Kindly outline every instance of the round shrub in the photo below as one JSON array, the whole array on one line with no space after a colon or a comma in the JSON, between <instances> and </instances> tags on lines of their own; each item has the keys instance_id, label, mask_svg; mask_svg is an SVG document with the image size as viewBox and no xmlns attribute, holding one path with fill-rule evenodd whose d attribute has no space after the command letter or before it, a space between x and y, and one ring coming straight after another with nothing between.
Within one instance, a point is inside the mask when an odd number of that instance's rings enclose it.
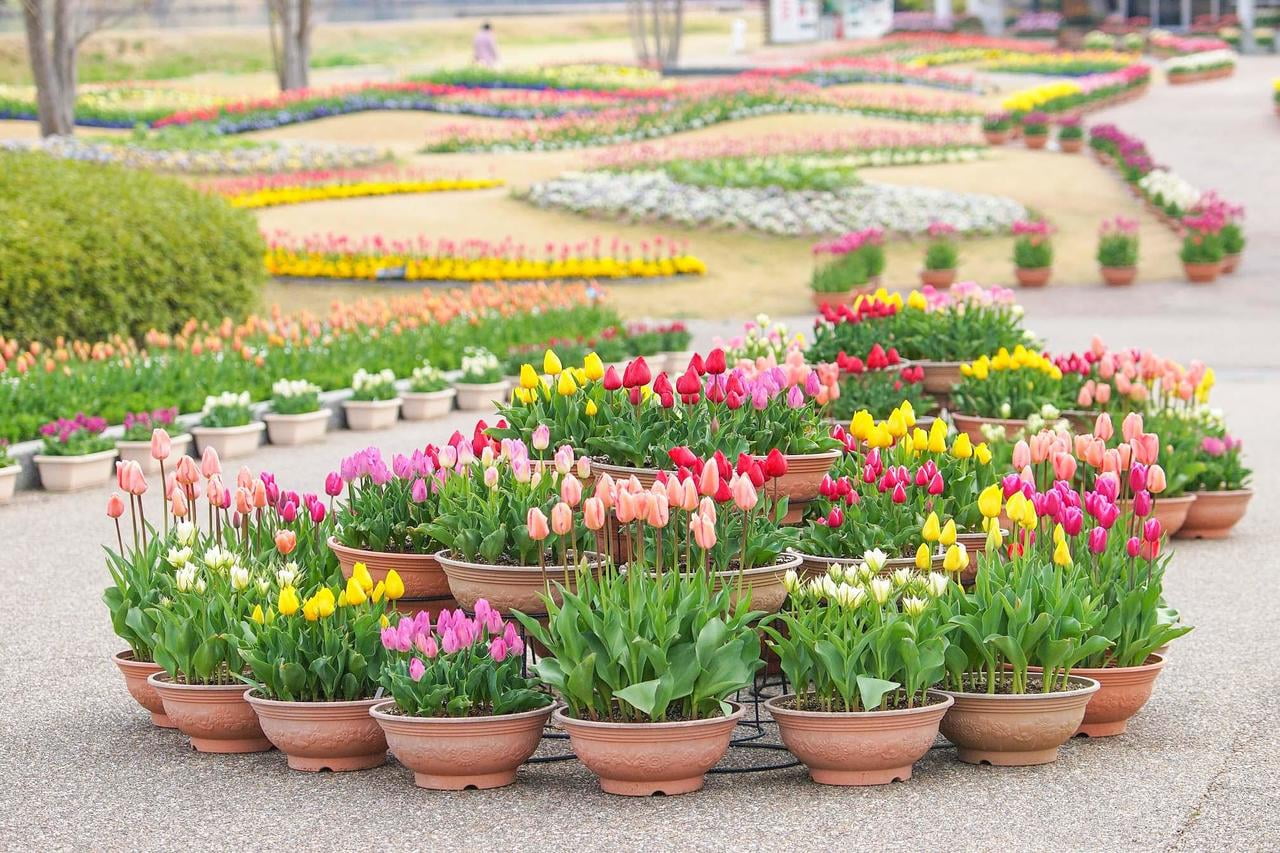
<instances>
[{"instance_id":1,"label":"round shrub","mask_svg":"<svg viewBox=\"0 0 1280 853\"><path fill-rule=\"evenodd\" d=\"M205 194L169 177L112 166L61 160L42 153L0 151L0 337L47 341L59 335L96 341L117 333L138 336L151 329L174 331L190 318L215 321L229 315L238 317L257 306L264 278L263 243L252 214L231 208L223 199Z\"/></svg>"}]
</instances>

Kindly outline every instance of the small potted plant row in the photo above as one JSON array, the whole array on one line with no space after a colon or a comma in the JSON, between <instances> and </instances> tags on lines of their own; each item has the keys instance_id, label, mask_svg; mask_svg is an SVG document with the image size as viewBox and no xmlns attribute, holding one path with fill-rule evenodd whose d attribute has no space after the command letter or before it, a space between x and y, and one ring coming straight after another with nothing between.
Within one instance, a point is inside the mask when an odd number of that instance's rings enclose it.
<instances>
[{"instance_id":1,"label":"small potted plant row","mask_svg":"<svg viewBox=\"0 0 1280 853\"><path fill-rule=\"evenodd\" d=\"M924 267L920 274L920 280L923 285L941 289L949 288L955 281L959 254L956 239L957 232L955 228L943 222L932 222L927 229L928 241L924 258Z\"/></svg>"},{"instance_id":2,"label":"small potted plant row","mask_svg":"<svg viewBox=\"0 0 1280 853\"><path fill-rule=\"evenodd\" d=\"M353 375L351 396L342 403L349 429L360 431L388 429L396 424L402 401L397 390L395 373L388 368L372 373L361 368Z\"/></svg>"},{"instance_id":3,"label":"small potted plant row","mask_svg":"<svg viewBox=\"0 0 1280 853\"><path fill-rule=\"evenodd\" d=\"M506 379L499 361L495 354L483 347L468 347L463 350L460 375L454 384L457 392L458 408L463 411L490 411L496 403L504 402L512 384Z\"/></svg>"},{"instance_id":4,"label":"small potted plant row","mask_svg":"<svg viewBox=\"0 0 1280 853\"><path fill-rule=\"evenodd\" d=\"M426 360L422 364L414 368L410 377L408 390L401 395L402 401L401 413L406 421L420 421L444 416L452 410L458 392L449 382L444 373Z\"/></svg>"},{"instance_id":5,"label":"small potted plant row","mask_svg":"<svg viewBox=\"0 0 1280 853\"><path fill-rule=\"evenodd\" d=\"M113 441L103 435L107 427L106 419L78 413L74 418L63 418L44 424L41 428L42 441L41 452L32 457L38 469L42 485L46 490L56 492L74 491L102 484L110 478L118 452Z\"/></svg>"},{"instance_id":6,"label":"small potted plant row","mask_svg":"<svg viewBox=\"0 0 1280 853\"><path fill-rule=\"evenodd\" d=\"M1103 222L1099 230L1097 257L1103 279L1108 286L1124 286L1132 284L1136 277L1139 246L1138 227L1137 221L1118 216L1113 219Z\"/></svg>"},{"instance_id":7,"label":"small potted plant row","mask_svg":"<svg viewBox=\"0 0 1280 853\"><path fill-rule=\"evenodd\" d=\"M1017 282L1024 287L1042 287L1048 283L1052 271L1053 247L1050 238L1053 232L1052 226L1045 220L1021 220L1014 222L1012 229L1015 237L1013 257Z\"/></svg>"},{"instance_id":8,"label":"small potted plant row","mask_svg":"<svg viewBox=\"0 0 1280 853\"><path fill-rule=\"evenodd\" d=\"M290 446L322 440L327 430L330 414L328 409L321 405L319 386L304 380L281 379L273 383L270 411L263 416L270 442L275 445Z\"/></svg>"},{"instance_id":9,"label":"small potted plant row","mask_svg":"<svg viewBox=\"0 0 1280 853\"><path fill-rule=\"evenodd\" d=\"M212 448L221 459L235 458L251 455L259 445L266 426L263 422L254 420L249 392L229 392L207 396L202 410L200 424L189 430L195 439L197 451L203 453L206 448Z\"/></svg>"},{"instance_id":10,"label":"small potted plant row","mask_svg":"<svg viewBox=\"0 0 1280 853\"><path fill-rule=\"evenodd\" d=\"M182 431L178 422L178 408L166 408L145 412L126 412L123 423L123 434L116 444L120 460L137 462L147 474L157 472L159 463L152 452L152 437L155 429L162 429L169 435L173 452L184 455L192 440L191 435Z\"/></svg>"}]
</instances>

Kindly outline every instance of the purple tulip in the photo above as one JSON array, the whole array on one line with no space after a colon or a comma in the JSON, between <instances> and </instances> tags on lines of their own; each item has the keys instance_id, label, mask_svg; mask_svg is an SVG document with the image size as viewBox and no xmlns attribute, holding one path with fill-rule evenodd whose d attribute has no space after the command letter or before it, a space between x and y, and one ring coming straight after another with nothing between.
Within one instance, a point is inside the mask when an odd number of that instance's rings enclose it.
<instances>
[{"instance_id":1,"label":"purple tulip","mask_svg":"<svg viewBox=\"0 0 1280 853\"><path fill-rule=\"evenodd\" d=\"M1065 533L1070 536L1075 536L1081 532L1084 516L1083 512L1079 509L1074 507L1067 507L1062 510L1061 522Z\"/></svg>"},{"instance_id":2,"label":"purple tulip","mask_svg":"<svg viewBox=\"0 0 1280 853\"><path fill-rule=\"evenodd\" d=\"M789 390L786 399L787 406L792 409L797 409L803 407L805 400L804 395L798 386L792 386Z\"/></svg>"},{"instance_id":3,"label":"purple tulip","mask_svg":"<svg viewBox=\"0 0 1280 853\"><path fill-rule=\"evenodd\" d=\"M411 498L416 503L422 503L426 501L428 497L428 491L425 481L421 479L417 479L413 484L411 491Z\"/></svg>"}]
</instances>

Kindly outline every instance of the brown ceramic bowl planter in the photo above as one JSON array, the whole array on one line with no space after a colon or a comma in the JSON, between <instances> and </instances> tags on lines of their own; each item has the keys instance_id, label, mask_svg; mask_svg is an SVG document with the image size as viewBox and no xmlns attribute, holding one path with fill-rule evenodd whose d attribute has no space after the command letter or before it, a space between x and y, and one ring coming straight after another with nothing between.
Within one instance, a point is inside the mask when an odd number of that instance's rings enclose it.
<instances>
[{"instance_id":1,"label":"brown ceramic bowl planter","mask_svg":"<svg viewBox=\"0 0 1280 853\"><path fill-rule=\"evenodd\" d=\"M1084 138L1064 139L1060 137L1058 141L1059 145L1060 151L1064 153L1078 153L1083 150L1084 142Z\"/></svg>"},{"instance_id":2,"label":"brown ceramic bowl planter","mask_svg":"<svg viewBox=\"0 0 1280 853\"><path fill-rule=\"evenodd\" d=\"M687 721L651 723L617 723L574 719L558 708L554 715L554 722L568 732L572 748L580 761L598 777L601 788L607 793L626 796L675 795L701 790L705 781L705 775L727 752L733 732L745 712L744 706L730 701L733 711L727 716Z\"/></svg>"},{"instance_id":3,"label":"brown ceramic bowl planter","mask_svg":"<svg viewBox=\"0 0 1280 853\"><path fill-rule=\"evenodd\" d=\"M1223 491L1199 491L1194 493L1195 500L1191 503L1181 528L1176 531L1176 537L1186 539L1225 539L1234 527L1245 515L1248 503L1253 495L1253 489Z\"/></svg>"},{"instance_id":4,"label":"brown ceramic bowl planter","mask_svg":"<svg viewBox=\"0 0 1280 853\"><path fill-rule=\"evenodd\" d=\"M576 570L571 566L567 572L559 563L549 562L545 567L533 566L511 566L474 563L454 558L447 548L435 555L447 579L449 591L465 611L473 613L476 602L483 597L493 608L505 616L516 610L535 616L544 614L546 608L541 596L549 595L558 603L562 601L556 584L565 585L571 590L576 589ZM584 552L589 569L597 573L604 562L604 556L591 552Z\"/></svg>"},{"instance_id":5,"label":"brown ceramic bowl planter","mask_svg":"<svg viewBox=\"0 0 1280 853\"><path fill-rule=\"evenodd\" d=\"M160 695L148 681L149 676L162 671L158 664L148 661L135 661L132 651L121 651L111 658L124 676L127 690L137 703L150 713L152 724L160 728L175 728L175 724L166 716Z\"/></svg>"},{"instance_id":6,"label":"brown ceramic bowl planter","mask_svg":"<svg viewBox=\"0 0 1280 853\"><path fill-rule=\"evenodd\" d=\"M931 286L937 289L947 289L954 283L957 273L955 267L947 269L922 269L919 273L919 278L923 286Z\"/></svg>"},{"instance_id":7,"label":"brown ceramic bowl planter","mask_svg":"<svg viewBox=\"0 0 1280 853\"><path fill-rule=\"evenodd\" d=\"M1083 719L1088 702L1101 686L1093 679L1071 675L1069 679L1075 690L1046 693L1006 694L974 693L940 690L956 700L944 717L940 726L941 733L956 746L959 760L973 764L986 763L998 766L1023 766L1049 763L1057 760L1059 747L1073 736Z\"/></svg>"},{"instance_id":8,"label":"brown ceramic bowl planter","mask_svg":"<svg viewBox=\"0 0 1280 853\"><path fill-rule=\"evenodd\" d=\"M1037 134L1027 133L1024 129L1023 136L1025 144L1028 149L1037 150L1045 148L1047 144L1049 137L1048 133L1035 133Z\"/></svg>"},{"instance_id":9,"label":"brown ceramic bowl planter","mask_svg":"<svg viewBox=\"0 0 1280 853\"><path fill-rule=\"evenodd\" d=\"M294 770L314 772L328 770L337 772L362 770L380 766L386 762L387 741L377 721L370 716L370 708L386 700L380 698L349 701L314 702L270 700L256 694L259 688L250 688L242 694L256 714L262 730L271 743L286 754L289 767Z\"/></svg>"},{"instance_id":10,"label":"brown ceramic bowl planter","mask_svg":"<svg viewBox=\"0 0 1280 853\"><path fill-rule=\"evenodd\" d=\"M413 717L398 713L394 701L390 700L374 705L368 712L385 734L386 742L397 761L414 772L415 784L423 788L442 790L488 789L510 785L515 781L517 768L536 752L546 723L556 705L514 714L485 717Z\"/></svg>"},{"instance_id":11,"label":"brown ceramic bowl planter","mask_svg":"<svg viewBox=\"0 0 1280 853\"><path fill-rule=\"evenodd\" d=\"M1019 285L1025 287L1042 287L1047 284L1051 275L1052 267L1041 267L1031 268L1015 267L1015 276Z\"/></svg>"},{"instance_id":12,"label":"brown ceramic bowl planter","mask_svg":"<svg viewBox=\"0 0 1280 853\"><path fill-rule=\"evenodd\" d=\"M741 573L731 570L715 572L712 576L713 589L717 592L723 589L729 589L731 606L735 606L740 598L750 596L750 610L773 613L780 610L788 595L784 580L787 571L802 571L803 556L793 552L779 555L778 563L768 566L758 566L750 568Z\"/></svg>"},{"instance_id":13,"label":"brown ceramic bowl planter","mask_svg":"<svg viewBox=\"0 0 1280 853\"><path fill-rule=\"evenodd\" d=\"M119 440L116 444L120 460L125 462L132 461L137 462L145 474L157 473L160 469L159 461L152 457L150 440L138 441L131 441ZM187 433L171 436L171 452L174 459L186 454L193 437Z\"/></svg>"},{"instance_id":14,"label":"brown ceramic bowl planter","mask_svg":"<svg viewBox=\"0 0 1280 853\"><path fill-rule=\"evenodd\" d=\"M1101 267L1100 271L1105 284L1109 286L1124 286L1131 285L1136 278L1137 269L1135 265L1129 267Z\"/></svg>"},{"instance_id":15,"label":"brown ceramic bowl planter","mask_svg":"<svg viewBox=\"0 0 1280 853\"><path fill-rule=\"evenodd\" d=\"M1163 532L1171 538L1178 533L1184 525L1192 507L1197 498L1195 493L1174 497L1154 497L1152 510L1148 518L1154 518L1160 521ZM1128 499L1123 499L1118 502L1122 510L1128 512L1132 512L1132 501Z\"/></svg>"},{"instance_id":16,"label":"brown ceramic bowl planter","mask_svg":"<svg viewBox=\"0 0 1280 853\"><path fill-rule=\"evenodd\" d=\"M811 291L812 304L816 310L821 311L827 308L850 304L857 289L851 289L846 291L831 292L827 291Z\"/></svg>"},{"instance_id":17,"label":"brown ceramic bowl planter","mask_svg":"<svg viewBox=\"0 0 1280 853\"><path fill-rule=\"evenodd\" d=\"M257 715L246 700L244 684L215 685L191 685L172 682L166 672L157 672L148 677L148 683L160 695L165 713L179 731L190 738L192 745L197 751L209 753L247 753L268 751L273 747L260 726Z\"/></svg>"},{"instance_id":18,"label":"brown ceramic bowl planter","mask_svg":"<svg viewBox=\"0 0 1280 853\"><path fill-rule=\"evenodd\" d=\"M1002 131L992 130L983 130L985 140L989 145L993 146L1004 145L1008 140L1011 133L1007 130Z\"/></svg>"},{"instance_id":19,"label":"brown ceramic bowl planter","mask_svg":"<svg viewBox=\"0 0 1280 853\"><path fill-rule=\"evenodd\" d=\"M972 442L977 443L987 440L982 431L983 426L996 426L1003 427L1008 437L1027 427L1027 419L988 418L974 415L952 413L952 420L957 430L968 435Z\"/></svg>"},{"instance_id":20,"label":"brown ceramic bowl planter","mask_svg":"<svg viewBox=\"0 0 1280 853\"><path fill-rule=\"evenodd\" d=\"M922 384L925 391L936 396L948 396L961 381L960 366L963 362L957 361L941 361L923 360L915 363L925 371Z\"/></svg>"},{"instance_id":21,"label":"brown ceramic bowl planter","mask_svg":"<svg viewBox=\"0 0 1280 853\"><path fill-rule=\"evenodd\" d=\"M1165 658L1156 652L1143 665L1130 667L1072 668L1072 674L1097 681L1101 687L1089 700L1083 719L1075 733L1093 738L1120 735L1127 731L1127 723L1145 704L1153 692L1155 681L1164 667ZM1031 667L1029 672L1039 672L1039 668Z\"/></svg>"},{"instance_id":22,"label":"brown ceramic bowl planter","mask_svg":"<svg viewBox=\"0 0 1280 853\"><path fill-rule=\"evenodd\" d=\"M434 554L405 554L364 550L343 545L332 535L326 542L337 558L344 578L350 580L356 563L364 563L374 581L384 581L389 571L394 570L399 574L405 587L404 597L411 599L430 599L449 595L448 581Z\"/></svg>"},{"instance_id":23,"label":"brown ceramic bowl planter","mask_svg":"<svg viewBox=\"0 0 1280 853\"><path fill-rule=\"evenodd\" d=\"M1217 279L1221 271L1222 261L1202 263L1183 263L1185 275L1190 283L1212 283Z\"/></svg>"},{"instance_id":24,"label":"brown ceramic bowl planter","mask_svg":"<svg viewBox=\"0 0 1280 853\"><path fill-rule=\"evenodd\" d=\"M932 704L910 709L863 712L814 712L785 707L784 703L796 699L794 694L768 699L764 705L777 723L782 743L807 767L812 781L829 785L852 786L880 785L909 779L915 762L928 753L936 738L941 720L954 701L951 696L929 691Z\"/></svg>"}]
</instances>

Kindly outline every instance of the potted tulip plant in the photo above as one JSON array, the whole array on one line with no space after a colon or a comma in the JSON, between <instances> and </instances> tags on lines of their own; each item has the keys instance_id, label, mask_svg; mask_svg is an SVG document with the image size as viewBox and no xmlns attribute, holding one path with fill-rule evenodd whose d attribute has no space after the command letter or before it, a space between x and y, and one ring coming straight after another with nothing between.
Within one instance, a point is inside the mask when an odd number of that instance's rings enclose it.
<instances>
[{"instance_id":1,"label":"potted tulip plant","mask_svg":"<svg viewBox=\"0 0 1280 853\"><path fill-rule=\"evenodd\" d=\"M1104 282L1110 286L1122 286L1131 284L1136 277L1139 242L1137 221L1118 216L1111 220L1104 221L1099 230L1097 257Z\"/></svg>"},{"instance_id":2,"label":"potted tulip plant","mask_svg":"<svg viewBox=\"0 0 1280 853\"><path fill-rule=\"evenodd\" d=\"M567 731L575 754L598 778L604 792L626 796L677 795L702 789L706 774L727 751L732 733L746 710L728 698L750 684L761 665L758 616L742 601L732 606L729 588L715 588L709 575L699 571L655 571L655 566L632 563L624 572L610 562L600 574L578 569L574 591L558 585L555 595L545 595L546 625L522 613L516 615L531 637L550 653L532 666L538 677L561 696L565 704L553 714L555 723Z\"/></svg>"},{"instance_id":3,"label":"potted tulip plant","mask_svg":"<svg viewBox=\"0 0 1280 853\"><path fill-rule=\"evenodd\" d=\"M837 254L832 252L830 260L820 260L811 275L810 286L814 307L820 310L829 305L848 304L855 294L866 287L870 279L865 258L855 250ZM815 246L815 255L823 255Z\"/></svg>"},{"instance_id":4,"label":"potted tulip plant","mask_svg":"<svg viewBox=\"0 0 1280 853\"><path fill-rule=\"evenodd\" d=\"M330 411L322 405L320 399L320 387L305 380L279 379L272 386L271 411L264 415L269 442L276 445L289 446L322 440L327 430L330 417Z\"/></svg>"},{"instance_id":5,"label":"potted tulip plant","mask_svg":"<svg viewBox=\"0 0 1280 853\"><path fill-rule=\"evenodd\" d=\"M535 752L554 706L552 697L536 681L523 675L524 643L513 622L507 621L483 599L476 600L472 617L459 610L443 610L433 623L426 610L381 630L380 640L387 658L379 678L386 694L393 697L374 706L370 711L399 762L412 770L418 787L443 790L486 789L514 783L518 767Z\"/></svg>"},{"instance_id":6,"label":"potted tulip plant","mask_svg":"<svg viewBox=\"0 0 1280 853\"><path fill-rule=\"evenodd\" d=\"M496 403L504 401L511 386L509 381L504 377L499 361L493 353L482 347L466 347L463 352L461 363L461 373L454 383L457 392L458 408L463 411L490 411Z\"/></svg>"},{"instance_id":7,"label":"potted tulip plant","mask_svg":"<svg viewBox=\"0 0 1280 853\"><path fill-rule=\"evenodd\" d=\"M140 412L126 412L123 422L123 434L116 442L120 461L136 461L147 475L159 471L159 460L152 454L152 437L155 429L164 429L167 435L174 433L179 427L177 420L178 411L176 407ZM172 452L182 455L186 453L192 439L189 434L180 431L169 438Z\"/></svg>"},{"instance_id":8,"label":"potted tulip plant","mask_svg":"<svg viewBox=\"0 0 1280 853\"><path fill-rule=\"evenodd\" d=\"M1080 116L1070 115L1057 119L1059 149L1065 153L1078 153L1084 148L1084 134Z\"/></svg>"},{"instance_id":9,"label":"potted tulip plant","mask_svg":"<svg viewBox=\"0 0 1280 853\"><path fill-rule=\"evenodd\" d=\"M14 493L18 476L23 469L9 453L9 440L0 437L0 504L9 501Z\"/></svg>"},{"instance_id":10,"label":"potted tulip plant","mask_svg":"<svg viewBox=\"0 0 1280 853\"><path fill-rule=\"evenodd\" d=\"M40 428L42 439L41 452L33 456L38 469L42 485L48 491L67 492L99 485L108 480L117 454L114 441L102 435L107 426L106 419L78 413L73 419L62 418L45 424Z\"/></svg>"},{"instance_id":11,"label":"potted tulip plant","mask_svg":"<svg viewBox=\"0 0 1280 853\"><path fill-rule=\"evenodd\" d=\"M1025 287L1041 287L1047 283L1051 274L1053 257L1053 248L1050 239L1053 229L1046 220L1015 221L1012 229L1015 236L1013 257L1016 277L1019 284Z\"/></svg>"},{"instance_id":12,"label":"potted tulip plant","mask_svg":"<svg viewBox=\"0 0 1280 853\"><path fill-rule=\"evenodd\" d=\"M1176 533L1178 538L1200 538L1211 539L1226 538L1244 515L1254 490L1248 486L1252 473L1242 462L1242 441L1228 433L1221 420L1215 420L1201 439L1199 459L1203 467L1187 486L1196 497L1188 512L1185 523Z\"/></svg>"},{"instance_id":13,"label":"potted tulip plant","mask_svg":"<svg viewBox=\"0 0 1280 853\"><path fill-rule=\"evenodd\" d=\"M870 411L886 413L891 412L906 401L914 412L928 413L935 408L935 401L924 390L924 370L922 366L904 362L892 346L887 352L877 343L864 359L857 356L849 356L842 352L837 355L836 363L841 372L840 395L829 401L827 408L829 420L840 425L847 424L858 409L864 408Z\"/></svg>"},{"instance_id":14,"label":"potted tulip plant","mask_svg":"<svg viewBox=\"0 0 1280 853\"><path fill-rule=\"evenodd\" d=\"M251 454L260 444L262 433L265 429L265 423L253 420L249 392L224 392L218 395L207 396L203 407L200 425L190 428L198 449L202 454L206 448L212 448L221 459L242 457Z\"/></svg>"},{"instance_id":15,"label":"potted tulip plant","mask_svg":"<svg viewBox=\"0 0 1280 853\"><path fill-rule=\"evenodd\" d=\"M782 743L808 767L812 780L829 785L875 785L910 779L913 764L926 754L936 739L940 722L954 699L933 689L943 678L948 633L956 628L936 600L947 592L949 580L939 573L920 574L905 569L888 578L835 566L804 584L795 578L789 608L765 621L764 630L794 693L768 699L766 707L778 725Z\"/></svg>"},{"instance_id":16,"label":"potted tulip plant","mask_svg":"<svg viewBox=\"0 0 1280 853\"><path fill-rule=\"evenodd\" d=\"M1039 111L1033 111L1023 115L1019 122L1026 146L1030 149L1042 149L1047 145L1050 129L1050 118L1046 113Z\"/></svg>"},{"instance_id":17,"label":"potted tulip plant","mask_svg":"<svg viewBox=\"0 0 1280 853\"><path fill-rule=\"evenodd\" d=\"M958 248L956 242L956 228L941 222L933 222L927 227L928 243L924 258L924 268L920 273L921 284L940 289L949 288L955 279L958 260Z\"/></svg>"},{"instance_id":18,"label":"potted tulip plant","mask_svg":"<svg viewBox=\"0 0 1280 853\"><path fill-rule=\"evenodd\" d=\"M402 416L409 421L420 421L445 416L452 410L457 391L449 382L443 371L433 366L428 359L413 369L408 390L402 394Z\"/></svg>"},{"instance_id":19,"label":"potted tulip plant","mask_svg":"<svg viewBox=\"0 0 1280 853\"><path fill-rule=\"evenodd\" d=\"M1222 219L1214 210L1202 213L1195 213L1184 216L1182 221L1186 230L1180 254L1187 280L1193 283L1213 283L1221 272L1224 254L1223 241L1221 231L1224 224Z\"/></svg>"},{"instance_id":20,"label":"potted tulip plant","mask_svg":"<svg viewBox=\"0 0 1280 853\"><path fill-rule=\"evenodd\" d=\"M1070 390L1064 382L1062 369L1046 356L1019 345L1011 351L1001 347L994 356L984 355L973 361L961 365L961 381L953 393L954 412L951 417L957 429L968 434L974 442L985 440L984 428L999 427L1008 435L1027 429L1030 417L1037 416L1051 422L1056 420L1065 404L1073 399L1066 396Z\"/></svg>"},{"instance_id":21,"label":"potted tulip plant","mask_svg":"<svg viewBox=\"0 0 1280 853\"><path fill-rule=\"evenodd\" d=\"M988 145L1003 145L1009 138L1013 122L1012 116L1006 112L993 112L984 116L982 123L982 130Z\"/></svg>"},{"instance_id":22,"label":"potted tulip plant","mask_svg":"<svg viewBox=\"0 0 1280 853\"><path fill-rule=\"evenodd\" d=\"M685 323L676 321L660 325L658 331L661 336L665 370L671 374L682 373L687 367L694 354L690 347L693 336Z\"/></svg>"},{"instance_id":23,"label":"potted tulip plant","mask_svg":"<svg viewBox=\"0 0 1280 853\"><path fill-rule=\"evenodd\" d=\"M242 694L256 714L265 736L287 756L290 769L305 771L355 771L385 764L387 744L381 728L370 715L371 708L384 700L376 696L386 654L380 638L380 623L385 620L387 607L404 593L404 586L395 572L389 572L385 582L374 583L367 572L358 572L342 587L321 586L301 603L281 590L265 608L259 604L241 626L240 649L256 683Z\"/></svg>"},{"instance_id":24,"label":"potted tulip plant","mask_svg":"<svg viewBox=\"0 0 1280 853\"><path fill-rule=\"evenodd\" d=\"M401 401L396 385L396 378L393 371L385 368L373 374L360 367L352 377L352 395L342 403L349 429L361 431L386 429L394 426L399 416Z\"/></svg>"},{"instance_id":25,"label":"potted tulip plant","mask_svg":"<svg viewBox=\"0 0 1280 853\"><path fill-rule=\"evenodd\" d=\"M1220 231L1223 251L1223 261L1222 272L1226 274L1234 273L1238 268L1246 241L1240 219L1243 213L1243 209L1239 207L1227 206L1227 216Z\"/></svg>"}]
</instances>

